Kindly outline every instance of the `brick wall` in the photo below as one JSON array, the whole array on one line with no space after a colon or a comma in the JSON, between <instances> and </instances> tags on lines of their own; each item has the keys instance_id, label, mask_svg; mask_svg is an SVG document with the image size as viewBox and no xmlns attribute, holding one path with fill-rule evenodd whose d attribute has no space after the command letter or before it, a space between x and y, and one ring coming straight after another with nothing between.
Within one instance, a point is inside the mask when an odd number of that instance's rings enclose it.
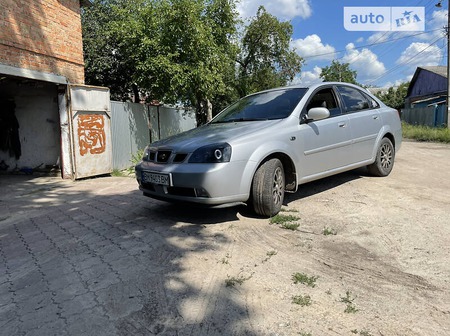
<instances>
[{"instance_id":1,"label":"brick wall","mask_svg":"<svg viewBox=\"0 0 450 336\"><path fill-rule=\"evenodd\" d=\"M2 64L65 76L71 83L84 84L84 67L80 12L80 5L79 0L0 0L0 63Z\"/></svg>"}]
</instances>

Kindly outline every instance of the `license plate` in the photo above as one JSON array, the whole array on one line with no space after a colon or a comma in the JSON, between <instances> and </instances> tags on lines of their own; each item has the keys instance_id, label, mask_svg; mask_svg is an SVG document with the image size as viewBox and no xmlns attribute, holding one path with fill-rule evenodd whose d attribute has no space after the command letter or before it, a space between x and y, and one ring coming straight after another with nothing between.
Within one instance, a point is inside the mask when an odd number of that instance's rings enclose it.
<instances>
[{"instance_id":1,"label":"license plate","mask_svg":"<svg viewBox=\"0 0 450 336\"><path fill-rule=\"evenodd\" d=\"M142 173L142 180L144 183L148 183L161 185L170 186L170 175L168 174L152 173L144 171Z\"/></svg>"}]
</instances>

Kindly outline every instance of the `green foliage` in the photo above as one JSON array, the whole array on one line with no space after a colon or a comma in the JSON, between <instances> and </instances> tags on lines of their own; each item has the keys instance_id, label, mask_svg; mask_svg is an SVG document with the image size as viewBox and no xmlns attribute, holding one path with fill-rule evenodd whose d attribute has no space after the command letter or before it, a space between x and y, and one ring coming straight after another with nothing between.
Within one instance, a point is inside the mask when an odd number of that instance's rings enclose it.
<instances>
[{"instance_id":1,"label":"green foliage","mask_svg":"<svg viewBox=\"0 0 450 336\"><path fill-rule=\"evenodd\" d=\"M280 214L280 213L270 218L269 223L272 224L283 224L288 222L292 222L300 219L299 217L292 215L288 215Z\"/></svg>"},{"instance_id":2,"label":"green foliage","mask_svg":"<svg viewBox=\"0 0 450 336\"><path fill-rule=\"evenodd\" d=\"M406 123L402 123L402 127L403 137L420 141L435 142L450 143L450 128L433 128L426 126L421 126L411 125Z\"/></svg>"},{"instance_id":3,"label":"green foliage","mask_svg":"<svg viewBox=\"0 0 450 336\"><path fill-rule=\"evenodd\" d=\"M401 110L405 105L405 100L410 82L405 82L407 83L403 83L396 88L392 87L389 88L387 92L381 92L376 94L377 97L381 100L387 105L398 110Z\"/></svg>"},{"instance_id":4,"label":"green foliage","mask_svg":"<svg viewBox=\"0 0 450 336\"><path fill-rule=\"evenodd\" d=\"M315 287L316 285L315 283L318 278L317 276L309 276L303 273L301 273L297 272L292 275L292 280L294 281L294 285L295 284L299 283L304 284L310 287Z\"/></svg>"},{"instance_id":5,"label":"green foliage","mask_svg":"<svg viewBox=\"0 0 450 336\"><path fill-rule=\"evenodd\" d=\"M120 1L106 0L92 0L92 6L83 8L81 17L82 23L83 44L85 65L85 80L86 84L109 87L112 99L123 101L130 100L130 95L133 90L133 78L129 75L135 73L135 62L126 49L126 45L121 36L116 34L113 28L114 24L121 19L115 8Z\"/></svg>"},{"instance_id":6,"label":"green foliage","mask_svg":"<svg viewBox=\"0 0 450 336\"><path fill-rule=\"evenodd\" d=\"M244 31L241 47L237 60L238 66L238 78L236 84L237 90L240 96L244 96L250 93L279 86L285 85L295 77L301 70L303 60L289 45L293 30L292 25L288 22L281 22L274 16L268 13L263 6L260 6L256 15Z\"/></svg>"},{"instance_id":7,"label":"green foliage","mask_svg":"<svg viewBox=\"0 0 450 336\"><path fill-rule=\"evenodd\" d=\"M245 277L241 275L237 277L233 277L227 276L227 278L225 281L226 288L227 287L233 287L237 284L242 285L245 281L249 280L252 276Z\"/></svg>"},{"instance_id":8,"label":"green foliage","mask_svg":"<svg viewBox=\"0 0 450 336\"><path fill-rule=\"evenodd\" d=\"M110 88L112 99L129 101L132 96L137 101L144 97L147 101L159 101L170 104L181 104L195 107L197 112L197 125L203 124L228 104L251 92L284 85L300 72L303 60L290 47L293 26L288 22L280 22L261 6L256 16L247 27L240 28L244 37L238 42L238 15L235 0L93 0L93 6L83 9L82 16L87 84L106 86Z\"/></svg>"},{"instance_id":9,"label":"green foliage","mask_svg":"<svg viewBox=\"0 0 450 336\"><path fill-rule=\"evenodd\" d=\"M344 311L346 313L354 313L358 311L358 310L354 304L353 301L357 298L352 296L351 292L347 290L346 292L346 296L344 297L340 297L340 301L346 303L346 307Z\"/></svg>"},{"instance_id":10,"label":"green foliage","mask_svg":"<svg viewBox=\"0 0 450 336\"><path fill-rule=\"evenodd\" d=\"M287 222L288 223L283 223L282 222L281 227L288 230L296 231L300 225L297 223Z\"/></svg>"},{"instance_id":11,"label":"green foliage","mask_svg":"<svg viewBox=\"0 0 450 336\"><path fill-rule=\"evenodd\" d=\"M337 233L337 231L336 230L331 228L325 227L323 230L323 235L336 235Z\"/></svg>"},{"instance_id":12,"label":"green foliage","mask_svg":"<svg viewBox=\"0 0 450 336\"><path fill-rule=\"evenodd\" d=\"M297 296L293 296L292 299L292 303L302 306L307 306L311 305L312 301L311 302L311 298L309 295L301 296L303 295L299 295Z\"/></svg>"},{"instance_id":13,"label":"green foliage","mask_svg":"<svg viewBox=\"0 0 450 336\"><path fill-rule=\"evenodd\" d=\"M322 71L320 77L326 82L345 82L350 83L357 84L356 80L357 72L351 69L349 63L340 63L339 61L333 60L330 66L327 66L321 69Z\"/></svg>"}]
</instances>

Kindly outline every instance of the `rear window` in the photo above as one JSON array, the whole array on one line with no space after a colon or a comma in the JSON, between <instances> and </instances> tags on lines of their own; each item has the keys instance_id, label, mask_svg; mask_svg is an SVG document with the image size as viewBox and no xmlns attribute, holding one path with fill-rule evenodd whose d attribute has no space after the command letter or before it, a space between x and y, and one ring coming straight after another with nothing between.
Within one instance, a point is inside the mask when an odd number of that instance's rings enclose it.
<instances>
[{"instance_id":1,"label":"rear window","mask_svg":"<svg viewBox=\"0 0 450 336\"><path fill-rule=\"evenodd\" d=\"M373 104L374 102L377 106L376 101L369 102L367 95L357 89L350 87L342 86L338 86L338 90L342 98L346 108L346 112L353 112L368 109L374 108Z\"/></svg>"}]
</instances>

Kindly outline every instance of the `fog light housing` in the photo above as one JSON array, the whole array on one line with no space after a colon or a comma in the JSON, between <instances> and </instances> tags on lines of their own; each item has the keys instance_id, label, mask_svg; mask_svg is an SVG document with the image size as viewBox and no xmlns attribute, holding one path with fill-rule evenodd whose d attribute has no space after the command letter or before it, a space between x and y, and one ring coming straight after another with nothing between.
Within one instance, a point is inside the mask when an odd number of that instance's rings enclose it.
<instances>
[{"instance_id":1,"label":"fog light housing","mask_svg":"<svg viewBox=\"0 0 450 336\"><path fill-rule=\"evenodd\" d=\"M210 196L208 192L203 188L195 188L195 192L197 197L201 197L210 198Z\"/></svg>"}]
</instances>

